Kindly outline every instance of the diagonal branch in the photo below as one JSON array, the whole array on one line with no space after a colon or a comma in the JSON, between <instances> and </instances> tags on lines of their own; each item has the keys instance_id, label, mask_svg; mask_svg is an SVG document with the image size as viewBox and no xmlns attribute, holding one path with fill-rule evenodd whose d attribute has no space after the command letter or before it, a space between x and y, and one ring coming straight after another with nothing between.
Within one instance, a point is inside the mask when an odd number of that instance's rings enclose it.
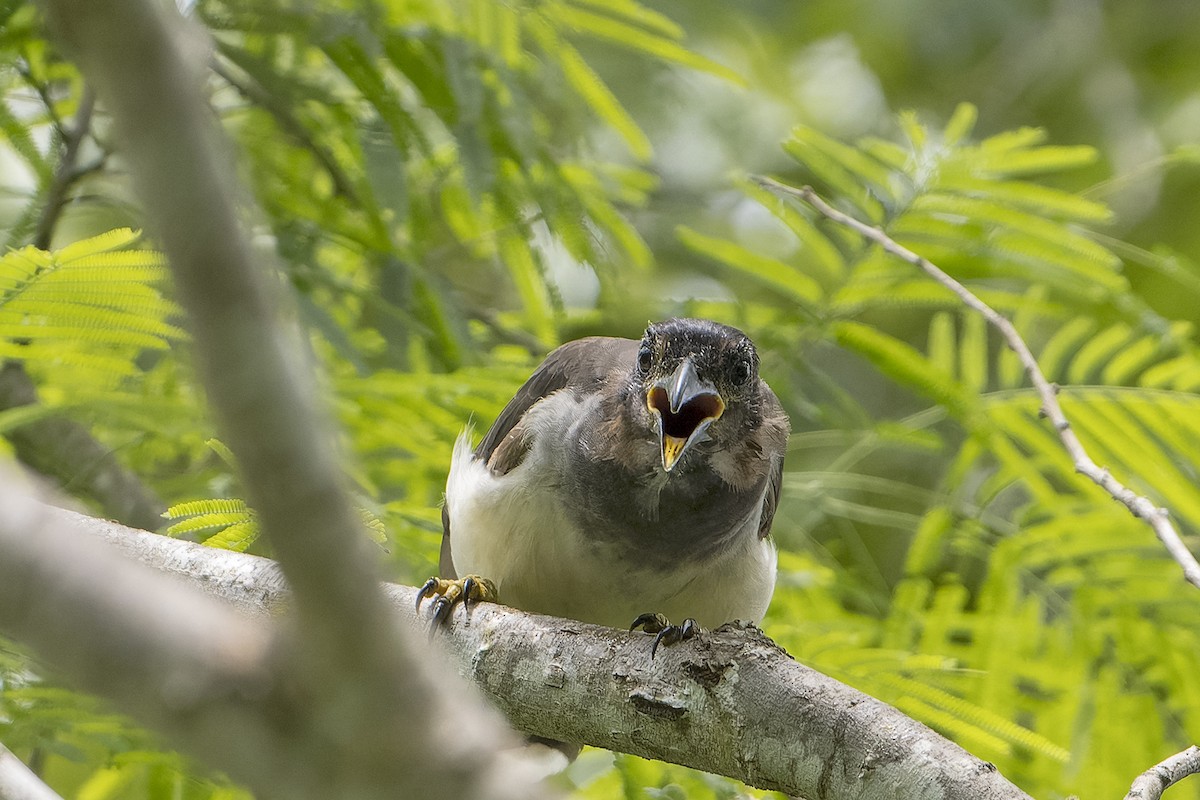
<instances>
[{"instance_id":1,"label":"diagonal branch","mask_svg":"<svg viewBox=\"0 0 1200 800\"><path fill-rule=\"evenodd\" d=\"M85 87L71 128L64 133L63 151L56 170L48 188L44 206L32 239L32 245L46 251L50 246L53 232L63 209L66 204L69 191L74 182L87 173L76 169L79 150L91 127L95 99L91 89Z\"/></svg>"},{"instance_id":2,"label":"diagonal branch","mask_svg":"<svg viewBox=\"0 0 1200 800\"><path fill-rule=\"evenodd\" d=\"M1193 746L1166 759L1136 778L1124 800L1159 800L1165 790L1188 776L1200 773L1200 746Z\"/></svg>"},{"instance_id":3,"label":"diagonal branch","mask_svg":"<svg viewBox=\"0 0 1200 800\"><path fill-rule=\"evenodd\" d=\"M0 744L0 797L4 800L61 800L63 799L48 786L27 766L2 744Z\"/></svg>"},{"instance_id":4,"label":"diagonal branch","mask_svg":"<svg viewBox=\"0 0 1200 800\"><path fill-rule=\"evenodd\" d=\"M498 721L475 713L453 741L441 741L444 751L424 761L403 758L411 748L402 725L346 742L337 729L347 727L345 708L325 704L304 674L307 659L303 640L294 626L269 615L283 604L257 606L255 615L245 614L250 605L230 606L169 574L132 562L93 533L128 530L121 526L47 506L31 498L10 470L0 470L0 631L31 646L43 662L79 686L115 701L122 711L166 735L182 749L250 786L262 796L302 798L419 796L421 788L436 785L445 769L436 758L464 758L456 767L469 779L477 738L495 730ZM437 705L432 719L407 726L430 734L444 724L463 724L464 714L477 699L465 693ZM469 786L454 797L521 797L520 784L495 765L481 779L497 786L484 792ZM245 563L232 582L257 588L261 598L277 594L283 580L276 568L271 581L252 581ZM432 686L432 666L417 662L411 672L390 677L400 693L417 677ZM204 548L176 548L175 567L190 559L198 580L203 581ZM184 544L143 532L139 535L164 543ZM390 702L386 694L375 698L380 704Z\"/></svg>"},{"instance_id":5,"label":"diagonal branch","mask_svg":"<svg viewBox=\"0 0 1200 800\"><path fill-rule=\"evenodd\" d=\"M1133 516L1146 522L1181 568L1187 581L1200 589L1200 564L1187 548L1171 521L1169 512L1121 483L1091 458L1074 432L1058 400L1058 387L1047 380L1032 353L1011 322L977 297L961 283L928 260L898 243L880 229L862 222L830 206L810 187L795 188L763 176L757 176L753 180L775 194L799 198L829 219L854 230L886 251L921 269L960 298L963 303L983 316L1001 335L1009 347L1016 353L1042 402L1042 414L1048 418L1073 461L1077 472L1086 476L1127 508Z\"/></svg>"},{"instance_id":6,"label":"diagonal branch","mask_svg":"<svg viewBox=\"0 0 1200 800\"><path fill-rule=\"evenodd\" d=\"M454 669L476 685L519 729L531 735L598 746L720 773L763 788L828 800L874 797L915 800L1030 800L988 764L890 706L800 664L754 628L731 625L650 656L651 636L481 604L465 613L459 608L433 646L444 645ZM186 626L179 644L193 661L215 648L191 627L211 604L199 602L196 614L171 602L141 603L136 622L122 624L106 594L128 596L134 566L148 566L173 578L167 602L186 587L205 594L236 618L211 633L212 641L223 643L232 632L285 612L293 603L277 563L264 558L201 546L42 506L42 515L57 531L4 539L4 509L18 506L0 484L0 625L9 626L12 604L3 595L11 553L46 542L49 570L62 568L62 553L81 553L88 564L94 598L76 597L83 609L61 604L61 612L25 632L49 648L84 637L95 650L76 663L72 675L86 681L89 664L102 664L132 646L123 637L154 642L162 638L161 627ZM237 673L226 680L191 680L225 703L234 731L273 690L246 691ZM167 669L133 663L117 675L145 688L139 709L180 681ZM276 747L305 738L295 732L313 715L302 707L276 701L269 742ZM166 729L183 736L217 713L189 699L183 706L153 712ZM408 627L428 625L425 609L414 613L415 588L386 584L392 622ZM142 564L112 563L110 552L99 570L93 570L95 546L106 543ZM275 788L275 796L295 796L289 789L315 776L301 758L297 773ZM269 759L242 766L237 775L271 769ZM268 688L279 676L268 659L260 672ZM206 746L239 747L239 738L226 735ZM104 634L115 626L124 633L116 638ZM417 728L425 735L434 727L432 721ZM215 765L228 764L232 754L224 753ZM32 591L46 592L43 580Z\"/></svg>"},{"instance_id":7,"label":"diagonal branch","mask_svg":"<svg viewBox=\"0 0 1200 800\"><path fill-rule=\"evenodd\" d=\"M110 116L150 228L157 234L167 254L179 299L187 311L201 375L224 439L237 457L248 494L296 598L288 630L295 647L292 679L306 697L314 740L294 754L278 748L263 755L279 768L313 755L332 781L278 794L296 797L395 797L435 793L458 797L529 797L531 787L491 780L504 728L462 698L453 681L435 678L410 634L390 622L385 599L375 583L379 565L347 493L330 416L317 397L312 365L283 291L288 282L253 254L241 220L254 211L235 183L227 142L220 136L202 89L210 44L202 30L183 21L174 5L150 0L47 0L48 17L75 55ZM257 725L271 727L269 708ZM398 735L405 728L429 735ZM231 741L242 733L230 725Z\"/></svg>"}]
</instances>

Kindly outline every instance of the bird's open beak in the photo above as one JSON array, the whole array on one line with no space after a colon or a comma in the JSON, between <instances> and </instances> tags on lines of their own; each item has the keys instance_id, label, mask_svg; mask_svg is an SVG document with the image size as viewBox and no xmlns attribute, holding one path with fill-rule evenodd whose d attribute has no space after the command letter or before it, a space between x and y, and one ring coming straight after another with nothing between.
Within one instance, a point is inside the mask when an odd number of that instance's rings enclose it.
<instances>
[{"instance_id":1,"label":"bird's open beak","mask_svg":"<svg viewBox=\"0 0 1200 800\"><path fill-rule=\"evenodd\" d=\"M725 405L714 386L698 377L691 359L685 358L671 375L655 383L646 393L647 408L659 417L659 431L663 470L669 473L687 450L696 442L704 438L707 427L722 415Z\"/></svg>"}]
</instances>

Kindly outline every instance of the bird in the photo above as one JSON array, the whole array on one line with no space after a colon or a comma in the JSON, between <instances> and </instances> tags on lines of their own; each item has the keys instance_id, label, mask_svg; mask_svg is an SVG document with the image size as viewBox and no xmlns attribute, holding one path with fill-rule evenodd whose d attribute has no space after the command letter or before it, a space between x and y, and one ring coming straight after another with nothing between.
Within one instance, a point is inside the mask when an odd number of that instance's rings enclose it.
<instances>
[{"instance_id":1,"label":"bird","mask_svg":"<svg viewBox=\"0 0 1200 800\"><path fill-rule=\"evenodd\" d=\"M455 441L445 492L440 573L420 588L416 604L433 597L432 629L444 621L458 602L493 601L527 611L615 627L637 627L656 635L651 651L737 619L757 624L765 615L775 584L777 557L769 535L778 505L790 422L777 397L759 374L759 356L750 338L739 329L708 320L676 318L650 324L640 340L594 336L569 342L552 351L517 392L475 448L469 425Z\"/></svg>"}]
</instances>

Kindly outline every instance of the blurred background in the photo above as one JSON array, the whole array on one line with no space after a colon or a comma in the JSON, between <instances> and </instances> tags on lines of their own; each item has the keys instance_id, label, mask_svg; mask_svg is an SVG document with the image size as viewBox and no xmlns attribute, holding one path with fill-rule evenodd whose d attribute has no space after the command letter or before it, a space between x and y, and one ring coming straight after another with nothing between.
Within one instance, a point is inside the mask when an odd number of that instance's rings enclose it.
<instances>
[{"instance_id":1,"label":"blurred background","mask_svg":"<svg viewBox=\"0 0 1200 800\"><path fill-rule=\"evenodd\" d=\"M989 4L965 2L745 2L689 2L653 4L687 30L689 47L735 70L745 85L596 48L588 54L656 144L652 165L662 184L638 229L648 232L660 267L685 269L690 257L671 242L680 214L750 239L770 236L754 227L760 212L742 206L728 183L732 173L794 170L779 144L799 122L841 139L895 133L895 111L914 110L930 125L943 124L962 101L978 107L977 135L984 136L1024 126L1043 128L1054 144L1090 144L1100 155L1091 166L1050 180L1110 205L1116 216L1106 232L1139 246L1196 253L1197 154L1200 131L1199 54L1200 8L1185 2L1119 4L1075 0ZM1172 316L1195 318L1194 302L1135 264L1125 265L1130 276L1157 308Z\"/></svg>"},{"instance_id":2,"label":"blurred background","mask_svg":"<svg viewBox=\"0 0 1200 800\"><path fill-rule=\"evenodd\" d=\"M1119 797L1141 770L1200 738L1200 600L1146 528L1077 476L1043 421L1018 365L977 319L910 269L747 180L757 173L806 184L936 261L1018 322L1093 454L1125 482L1171 508L1194 552L1200 527L1200 363L1195 326L1200 300L1200 5L1181 0L1143 3L811 0L807 2L394 0L367 4L201 1L184 9L203 32L181 44L204 52L207 87L248 190L245 216L263 256L283 268L340 421L360 502L396 581L420 581L436 570L440 501L452 440L469 419L484 429L548 350L583 334L639 336L648 321L681 314L707 316L744 328L761 346L764 375L784 401L795 428L774 535L781 550L780 587L763 628L800 660L879 697L951 737L1037 797ZM236 469L208 418L164 274L152 270L154 239L110 232L143 224L106 117L29 2L0 3L0 223L7 250L0 277L0 328L9 365L0 388L22 379L37 390L36 413L0 390L0 428L10 453L96 511L127 520L116 498L88 480L101 460L123 469L157 527L214 545L269 554L240 498ZM171 752L97 702L54 685L17 647L0 644L0 738L66 795L82 797L241 797L246 793ZM645 798L762 796L724 779L590 749L558 780L575 796ZM29 300L29 289L82 264L114 270L70 302L133 316L79 317ZM51 457L33 422L65 419L97 444L95 461ZM29 339L29 320L52 321L56 335ZM151 338L96 334L123 326Z\"/></svg>"}]
</instances>

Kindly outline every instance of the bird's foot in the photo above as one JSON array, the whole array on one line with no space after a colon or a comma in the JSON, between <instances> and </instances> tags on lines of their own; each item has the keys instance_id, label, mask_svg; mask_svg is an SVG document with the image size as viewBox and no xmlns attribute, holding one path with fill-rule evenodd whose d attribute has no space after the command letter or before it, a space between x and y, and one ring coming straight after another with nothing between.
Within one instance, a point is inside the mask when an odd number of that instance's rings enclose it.
<instances>
[{"instance_id":1,"label":"bird's foot","mask_svg":"<svg viewBox=\"0 0 1200 800\"><path fill-rule=\"evenodd\" d=\"M429 578L423 586L418 589L415 608L419 610L422 600L428 597L433 598L431 605L433 611L430 624L431 634L449 618L455 604L461 601L465 611L469 609L470 604L476 602L498 602L498 593L493 580L476 575L468 575L458 579L444 579L436 577Z\"/></svg>"},{"instance_id":2,"label":"bird's foot","mask_svg":"<svg viewBox=\"0 0 1200 800\"><path fill-rule=\"evenodd\" d=\"M689 617L679 625L673 625L664 615L657 613L645 613L636 618L630 627L631 631L640 628L647 633L656 634L651 651L651 659L655 655L657 648L660 644L670 645L689 639L702 632L701 628L695 620Z\"/></svg>"}]
</instances>

